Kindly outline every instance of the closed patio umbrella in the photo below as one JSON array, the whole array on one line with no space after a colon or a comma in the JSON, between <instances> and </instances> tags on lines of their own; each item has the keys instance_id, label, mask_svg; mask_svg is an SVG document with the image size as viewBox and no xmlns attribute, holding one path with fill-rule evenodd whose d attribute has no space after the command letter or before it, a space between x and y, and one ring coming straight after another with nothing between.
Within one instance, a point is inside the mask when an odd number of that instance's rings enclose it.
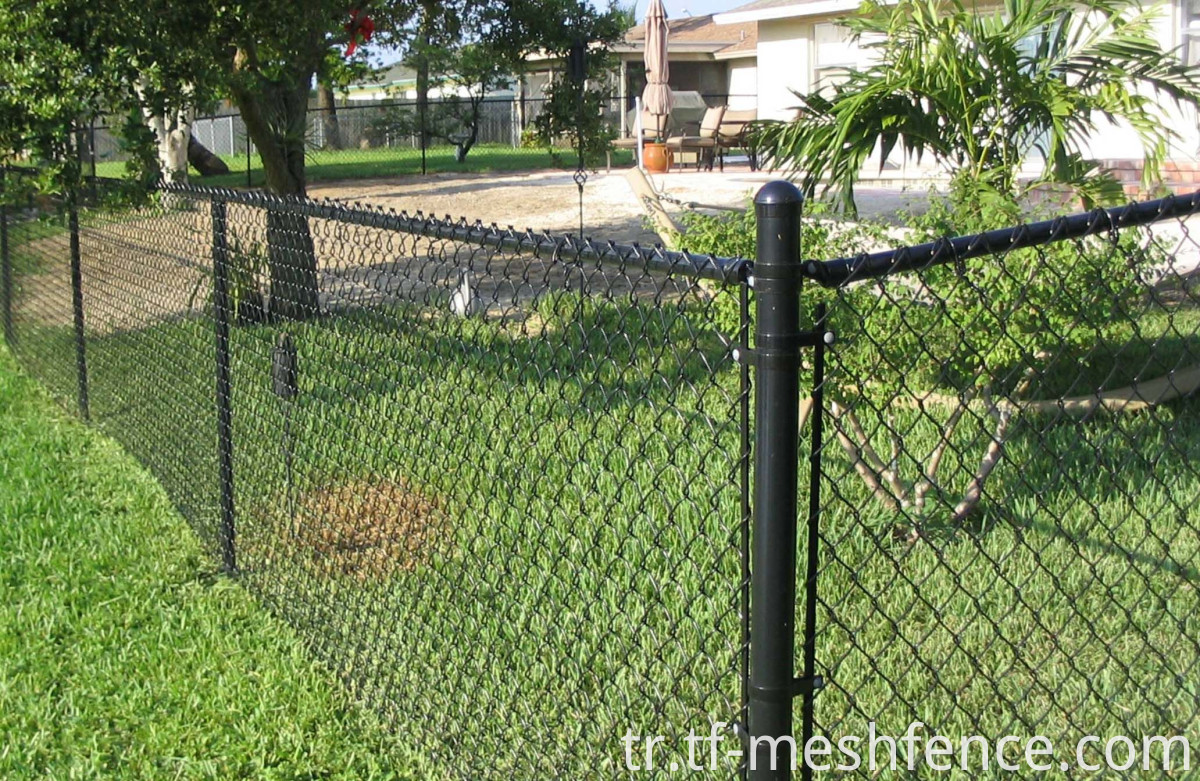
<instances>
[{"instance_id":1,"label":"closed patio umbrella","mask_svg":"<svg viewBox=\"0 0 1200 781\"><path fill-rule=\"evenodd\" d=\"M642 97L643 109L649 113L661 118L669 115L673 107L673 97L668 84L669 72L667 42L668 34L667 16L661 0L650 0L645 19L645 46L644 59L647 81ZM659 127L665 127L665 120L660 119Z\"/></svg>"}]
</instances>

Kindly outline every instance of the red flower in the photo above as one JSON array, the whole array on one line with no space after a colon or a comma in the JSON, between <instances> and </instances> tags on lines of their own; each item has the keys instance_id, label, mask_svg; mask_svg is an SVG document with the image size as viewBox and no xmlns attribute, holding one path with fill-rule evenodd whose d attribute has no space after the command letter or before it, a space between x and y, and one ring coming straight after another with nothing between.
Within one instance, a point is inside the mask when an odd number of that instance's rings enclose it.
<instances>
[{"instance_id":1,"label":"red flower","mask_svg":"<svg viewBox=\"0 0 1200 781\"><path fill-rule=\"evenodd\" d=\"M360 42L365 43L369 41L374 31L374 22L363 9L352 9L350 21L344 26L349 36L349 41L346 52L347 57L352 56Z\"/></svg>"}]
</instances>

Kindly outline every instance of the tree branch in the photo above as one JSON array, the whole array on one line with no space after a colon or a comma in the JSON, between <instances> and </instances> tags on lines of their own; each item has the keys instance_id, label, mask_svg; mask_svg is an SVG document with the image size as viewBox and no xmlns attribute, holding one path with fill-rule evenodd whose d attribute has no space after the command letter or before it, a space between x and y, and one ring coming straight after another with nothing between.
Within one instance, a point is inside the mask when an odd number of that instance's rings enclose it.
<instances>
[{"instance_id":1,"label":"tree branch","mask_svg":"<svg viewBox=\"0 0 1200 781\"><path fill-rule=\"evenodd\" d=\"M993 402L989 394L987 398L989 413L997 422L996 428L976 474L972 480L963 498L954 509L951 523L963 522L977 506L982 497L984 485L989 476L1002 458L1006 439L1007 430L1013 414L1013 408L1006 404L1002 410Z\"/></svg>"},{"instance_id":2,"label":"tree branch","mask_svg":"<svg viewBox=\"0 0 1200 781\"><path fill-rule=\"evenodd\" d=\"M836 436L849 457L855 470L880 501L890 510L898 509L897 499L885 489L881 482L877 473L864 461L862 452L847 436L840 425L835 425ZM849 412L834 401L831 405L831 412L836 423Z\"/></svg>"},{"instance_id":3,"label":"tree branch","mask_svg":"<svg viewBox=\"0 0 1200 781\"><path fill-rule=\"evenodd\" d=\"M975 394L975 388L971 387L962 395L960 405L955 408L944 426L940 440L931 453L924 470L924 475L917 485L915 491L915 503L918 508L923 508L926 495L933 485L944 454L951 442L954 433L964 413L968 408Z\"/></svg>"}]
</instances>

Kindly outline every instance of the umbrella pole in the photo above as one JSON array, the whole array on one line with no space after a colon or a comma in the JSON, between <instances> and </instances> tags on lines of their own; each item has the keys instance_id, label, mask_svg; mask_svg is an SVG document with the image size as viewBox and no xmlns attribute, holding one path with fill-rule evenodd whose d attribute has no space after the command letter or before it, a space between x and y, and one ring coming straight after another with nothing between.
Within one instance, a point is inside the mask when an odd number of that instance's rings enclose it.
<instances>
[{"instance_id":1,"label":"umbrella pole","mask_svg":"<svg viewBox=\"0 0 1200 781\"><path fill-rule=\"evenodd\" d=\"M643 157L643 131L642 112L641 97L635 98L635 137L636 141L635 148L636 160L638 168L644 170Z\"/></svg>"}]
</instances>

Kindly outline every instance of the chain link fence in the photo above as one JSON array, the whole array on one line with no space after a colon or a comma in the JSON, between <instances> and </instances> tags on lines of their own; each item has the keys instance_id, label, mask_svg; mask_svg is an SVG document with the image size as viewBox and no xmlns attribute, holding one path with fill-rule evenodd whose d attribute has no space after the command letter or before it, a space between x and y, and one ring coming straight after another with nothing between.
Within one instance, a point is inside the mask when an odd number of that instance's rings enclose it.
<instances>
[{"instance_id":1,"label":"chain link fence","mask_svg":"<svg viewBox=\"0 0 1200 781\"><path fill-rule=\"evenodd\" d=\"M1194 424L1200 373L1199 245L1193 238L1200 193L855 257L802 261L800 197L779 182L758 194L758 253L753 262L499 230L490 226L228 190L170 186L148 203L104 200L94 205L7 188L3 220L5 337L22 364L145 463L227 570L295 626L356 695L388 716L430 762L432 776L609 779L637 768L705 777L786 778L787 747L744 737L795 736L800 760L810 737L835 748L809 757L845 776L889 775L888 758L922 778L947 762L961 779L1022 759L1019 742L997 755L999 738L1044 736L1053 747L1047 776L1067 778L1104 763L1105 740L1127 736L1136 770L1158 777L1181 770L1180 750L1146 738L1191 735L1200 714L1195 692L1200 429ZM902 736L916 722L919 743L868 744L868 734ZM935 735L952 739L952 753L926 762Z\"/></svg>"},{"instance_id":2,"label":"chain link fence","mask_svg":"<svg viewBox=\"0 0 1200 781\"><path fill-rule=\"evenodd\" d=\"M1200 529L1200 437L1194 393L1200 382L1200 244L1195 240L1200 198L1194 194L808 266L804 271L824 288L806 287L803 299L826 305L825 326L835 331L816 411L826 430L807 446L821 480L815 514L811 646L826 687L814 698L816 734L863 734L871 721L895 736L917 721L919 737L951 736L951 753L936 760L966 778L1006 760L1022 776L1073 778L1090 767L1100 777L1185 775L1182 748L1147 739L1195 736L1200 709L1193 685L1200 649L1195 627ZM1052 751L1027 764L1023 746L1036 735L1047 738ZM991 750L961 743L967 734L989 737ZM995 742L1007 734L1021 737L1002 755ZM860 774L869 775L865 740Z\"/></svg>"},{"instance_id":3,"label":"chain link fence","mask_svg":"<svg viewBox=\"0 0 1200 781\"><path fill-rule=\"evenodd\" d=\"M310 180L382 178L436 172L525 171L552 168L575 169L578 159L568 140L550 149L533 137L534 126L546 103L546 98L493 97L480 100L476 111L468 99L431 99L424 114L415 100L359 101L331 108L309 108L305 135L307 150L306 170ZM227 174L210 174L205 181L226 187L257 187L266 183L257 152L240 114L232 112L195 118L191 135L229 169ZM102 176L120 177L130 154L119 118L102 116L89 129L83 144L90 150L84 156ZM603 102L603 124L615 139L633 134L632 97L622 112L622 100L614 95ZM707 94L696 96L696 105L679 111L671 130L675 133L695 133L705 105L720 105L743 96ZM629 150L612 150L608 163L627 166L633 159Z\"/></svg>"},{"instance_id":4,"label":"chain link fence","mask_svg":"<svg viewBox=\"0 0 1200 781\"><path fill-rule=\"evenodd\" d=\"M624 771L623 734L655 731L681 739L692 723L735 722L742 706L744 503L743 378L712 319L715 291L738 283L742 262L504 231L483 225L233 192L182 187L161 193L152 205L78 209L54 199L8 209L10 348L59 397L78 407L147 465L220 562L308 639L317 655L363 699L386 714L443 777L612 777ZM729 759L711 777L730 777L739 763ZM77 383L77 345L87 364Z\"/></svg>"}]
</instances>

